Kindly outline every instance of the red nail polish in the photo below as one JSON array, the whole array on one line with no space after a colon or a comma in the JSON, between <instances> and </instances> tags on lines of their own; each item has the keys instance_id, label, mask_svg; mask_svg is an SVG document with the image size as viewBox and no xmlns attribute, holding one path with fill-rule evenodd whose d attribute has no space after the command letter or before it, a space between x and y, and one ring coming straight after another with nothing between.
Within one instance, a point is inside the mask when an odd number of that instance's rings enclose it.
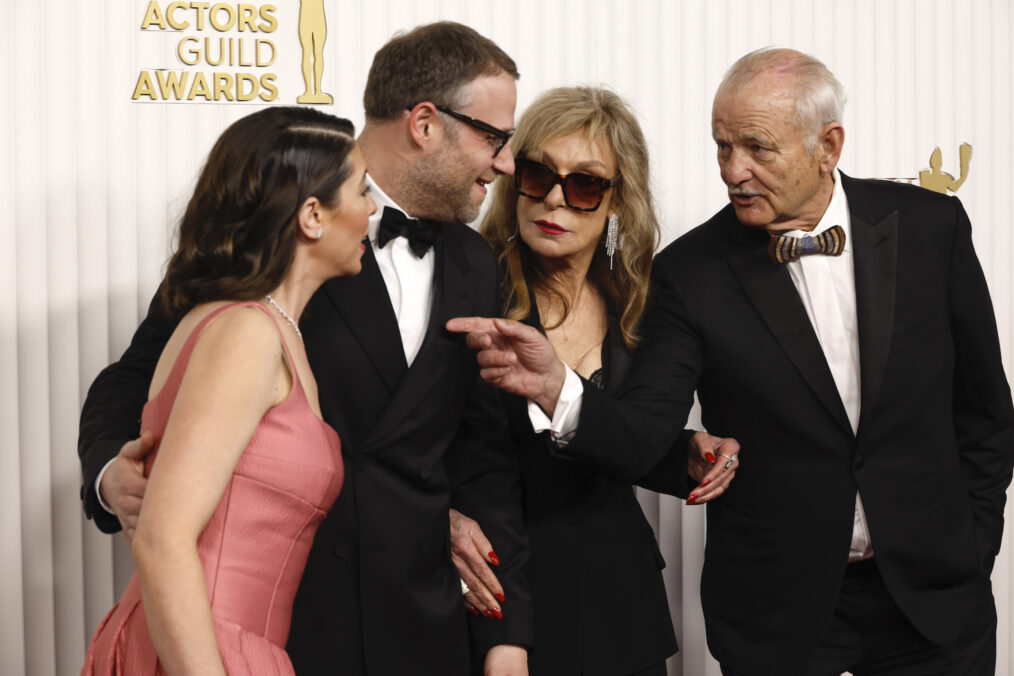
<instances>
[{"instance_id":1,"label":"red nail polish","mask_svg":"<svg viewBox=\"0 0 1014 676\"><path fill-rule=\"evenodd\" d=\"M694 504L699 496L696 494L691 494L688 498L686 502L688 503L686 504Z\"/></svg>"},{"instance_id":2,"label":"red nail polish","mask_svg":"<svg viewBox=\"0 0 1014 676\"><path fill-rule=\"evenodd\" d=\"M496 619L496 617L493 612L492 610L487 610L483 613L490 619Z\"/></svg>"},{"instance_id":3,"label":"red nail polish","mask_svg":"<svg viewBox=\"0 0 1014 676\"><path fill-rule=\"evenodd\" d=\"M705 453L705 458L707 462L712 463L712 464L716 462L716 457L711 451Z\"/></svg>"},{"instance_id":4,"label":"red nail polish","mask_svg":"<svg viewBox=\"0 0 1014 676\"><path fill-rule=\"evenodd\" d=\"M493 565L497 566L501 565L498 557L494 551L490 551L487 556Z\"/></svg>"},{"instance_id":5,"label":"red nail polish","mask_svg":"<svg viewBox=\"0 0 1014 676\"><path fill-rule=\"evenodd\" d=\"M501 620L503 619L503 615L500 609L498 608L493 608L492 611L493 617L494 615L496 619Z\"/></svg>"},{"instance_id":6,"label":"red nail polish","mask_svg":"<svg viewBox=\"0 0 1014 676\"><path fill-rule=\"evenodd\" d=\"M501 593L497 593L493 595L499 602L503 603L506 601L505 596L501 591Z\"/></svg>"},{"instance_id":7,"label":"red nail polish","mask_svg":"<svg viewBox=\"0 0 1014 676\"><path fill-rule=\"evenodd\" d=\"M701 483L702 487L709 485L711 482L711 480L706 480Z\"/></svg>"},{"instance_id":8,"label":"red nail polish","mask_svg":"<svg viewBox=\"0 0 1014 676\"><path fill-rule=\"evenodd\" d=\"M467 609L475 616L480 616L480 612L473 606L471 606Z\"/></svg>"}]
</instances>

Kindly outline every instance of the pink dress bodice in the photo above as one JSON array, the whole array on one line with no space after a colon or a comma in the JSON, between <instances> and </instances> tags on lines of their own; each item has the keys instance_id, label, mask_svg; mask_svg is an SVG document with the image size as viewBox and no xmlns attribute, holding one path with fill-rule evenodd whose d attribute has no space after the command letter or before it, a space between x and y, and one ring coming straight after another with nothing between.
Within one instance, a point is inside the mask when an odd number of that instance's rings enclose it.
<instances>
[{"instance_id":1,"label":"pink dress bodice","mask_svg":"<svg viewBox=\"0 0 1014 676\"><path fill-rule=\"evenodd\" d=\"M219 504L199 538L197 548L205 572L220 651L229 674L292 674L284 648L288 635L293 602L317 528L338 495L344 478L338 434L313 413L294 367L289 369L294 377L291 392L283 402L267 411L241 456ZM136 572L121 600L106 617L93 638L82 674L146 674L161 673L145 622ZM200 322L186 341L162 389L144 406L141 428L155 433L156 449L146 461L150 470L194 346L206 326L223 312L240 304L229 304L212 312ZM257 303L244 303L254 307L268 311Z\"/></svg>"}]
</instances>

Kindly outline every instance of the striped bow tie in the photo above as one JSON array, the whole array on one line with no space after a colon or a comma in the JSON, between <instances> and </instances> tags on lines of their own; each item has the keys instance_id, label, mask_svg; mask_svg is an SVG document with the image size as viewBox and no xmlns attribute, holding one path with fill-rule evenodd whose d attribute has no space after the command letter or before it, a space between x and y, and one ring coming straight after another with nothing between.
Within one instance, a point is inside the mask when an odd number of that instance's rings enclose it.
<instances>
[{"instance_id":1,"label":"striped bow tie","mask_svg":"<svg viewBox=\"0 0 1014 676\"><path fill-rule=\"evenodd\" d=\"M790 262L805 255L818 254L837 256L843 252L845 243L845 231L840 225L836 225L816 236L812 237L772 236L769 243L768 252L773 263L778 264Z\"/></svg>"}]
</instances>

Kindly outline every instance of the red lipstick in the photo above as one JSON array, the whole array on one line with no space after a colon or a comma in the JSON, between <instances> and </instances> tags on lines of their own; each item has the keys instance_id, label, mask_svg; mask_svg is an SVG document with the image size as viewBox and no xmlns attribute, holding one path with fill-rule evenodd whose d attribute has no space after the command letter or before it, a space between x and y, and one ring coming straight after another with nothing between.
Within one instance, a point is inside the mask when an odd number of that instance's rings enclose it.
<instances>
[{"instance_id":1,"label":"red lipstick","mask_svg":"<svg viewBox=\"0 0 1014 676\"><path fill-rule=\"evenodd\" d=\"M539 220L534 223L539 229L539 230L548 235L558 236L567 233L567 231L556 224L545 220Z\"/></svg>"}]
</instances>

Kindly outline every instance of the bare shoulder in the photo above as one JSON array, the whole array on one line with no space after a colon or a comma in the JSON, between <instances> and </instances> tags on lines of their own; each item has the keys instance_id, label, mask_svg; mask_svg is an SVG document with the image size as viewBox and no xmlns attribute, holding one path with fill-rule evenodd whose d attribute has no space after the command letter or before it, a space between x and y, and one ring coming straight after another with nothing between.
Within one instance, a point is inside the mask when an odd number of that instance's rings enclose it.
<instances>
[{"instance_id":1,"label":"bare shoulder","mask_svg":"<svg viewBox=\"0 0 1014 676\"><path fill-rule=\"evenodd\" d=\"M228 308L207 325L195 345L192 360L208 358L249 362L251 366L264 359L265 363L277 363L283 352L281 335L273 318L260 306L247 305Z\"/></svg>"},{"instance_id":2,"label":"bare shoulder","mask_svg":"<svg viewBox=\"0 0 1014 676\"><path fill-rule=\"evenodd\" d=\"M278 403L287 393L288 372L284 363L282 339L276 324L268 313L256 306L238 306L224 311L207 325L194 346L185 378L189 385L220 393L227 390L246 392L246 396L264 397L268 406ZM200 306L193 311L201 311Z\"/></svg>"}]
</instances>

